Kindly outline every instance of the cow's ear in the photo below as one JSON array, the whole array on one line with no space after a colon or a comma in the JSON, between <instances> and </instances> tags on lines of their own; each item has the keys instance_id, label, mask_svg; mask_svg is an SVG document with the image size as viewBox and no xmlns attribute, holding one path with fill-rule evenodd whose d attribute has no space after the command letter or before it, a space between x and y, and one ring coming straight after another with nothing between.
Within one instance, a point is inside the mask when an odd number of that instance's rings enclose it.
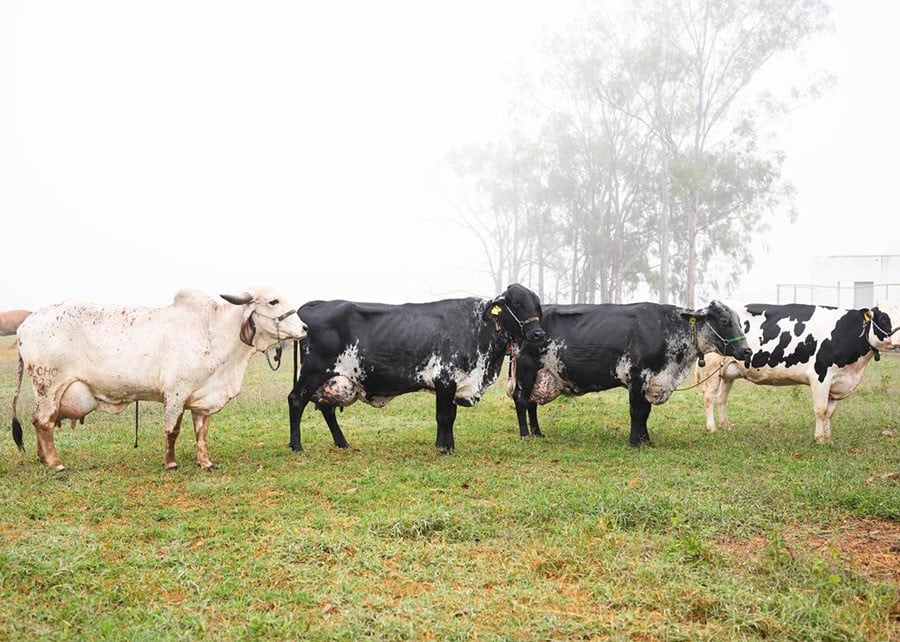
<instances>
[{"instance_id":1,"label":"cow's ear","mask_svg":"<svg viewBox=\"0 0 900 642\"><path fill-rule=\"evenodd\" d=\"M256 325L252 317L252 314L245 316L241 325L240 334L240 338L242 342L252 347L254 346L253 342L256 332Z\"/></svg>"},{"instance_id":2,"label":"cow's ear","mask_svg":"<svg viewBox=\"0 0 900 642\"><path fill-rule=\"evenodd\" d=\"M690 310L682 308L679 308L679 314L684 318L688 319L692 318L703 319L709 316L710 312L709 306L704 308L695 310Z\"/></svg>"},{"instance_id":3,"label":"cow's ear","mask_svg":"<svg viewBox=\"0 0 900 642\"><path fill-rule=\"evenodd\" d=\"M501 295L490 301L488 303L485 308L483 315L484 320L488 321L490 320L497 321L502 311L502 306L505 302L505 298Z\"/></svg>"}]
</instances>

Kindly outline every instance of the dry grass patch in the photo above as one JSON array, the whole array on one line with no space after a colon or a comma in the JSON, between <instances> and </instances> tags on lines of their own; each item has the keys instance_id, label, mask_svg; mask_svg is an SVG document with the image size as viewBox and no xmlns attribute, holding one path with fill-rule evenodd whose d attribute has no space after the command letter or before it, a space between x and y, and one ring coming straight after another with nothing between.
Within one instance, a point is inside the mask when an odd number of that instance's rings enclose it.
<instances>
[{"instance_id":1,"label":"dry grass patch","mask_svg":"<svg viewBox=\"0 0 900 642\"><path fill-rule=\"evenodd\" d=\"M824 528L811 530L799 529L784 536L794 549L808 554L814 553L824 558L833 559L850 570L869 579L880 582L892 582L900 585L900 523L894 521L862 518L850 518Z\"/></svg>"}]
</instances>

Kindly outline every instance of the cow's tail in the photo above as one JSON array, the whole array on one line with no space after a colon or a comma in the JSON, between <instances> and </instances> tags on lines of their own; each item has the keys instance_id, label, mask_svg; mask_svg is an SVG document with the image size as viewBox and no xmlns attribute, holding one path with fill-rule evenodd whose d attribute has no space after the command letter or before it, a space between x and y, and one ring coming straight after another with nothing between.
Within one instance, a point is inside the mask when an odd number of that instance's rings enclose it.
<instances>
[{"instance_id":1,"label":"cow's tail","mask_svg":"<svg viewBox=\"0 0 900 642\"><path fill-rule=\"evenodd\" d=\"M24 452L23 436L22 427L18 419L16 407L22 381L24 366L21 355L18 356L18 375L16 388L12 403L12 435L15 443L20 451Z\"/></svg>"}]
</instances>

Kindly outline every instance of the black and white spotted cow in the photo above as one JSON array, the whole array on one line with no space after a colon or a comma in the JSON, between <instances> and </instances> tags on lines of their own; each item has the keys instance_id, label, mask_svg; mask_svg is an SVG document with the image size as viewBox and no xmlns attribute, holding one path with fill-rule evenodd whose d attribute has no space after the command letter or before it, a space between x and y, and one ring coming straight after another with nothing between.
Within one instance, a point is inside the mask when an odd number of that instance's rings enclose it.
<instances>
[{"instance_id":1,"label":"black and white spotted cow","mask_svg":"<svg viewBox=\"0 0 900 642\"><path fill-rule=\"evenodd\" d=\"M737 308L748 343L754 352L748 363L709 354L704 368L698 368L697 381L703 381L707 430L715 431L714 405L718 407L719 425L728 428L726 405L733 382L740 377L757 384L772 385L807 385L811 387L816 421L814 440L820 444L831 437L830 422L838 400L845 398L856 388L872 358L878 358L878 351L892 350L891 336L900 324L897 312L889 314L877 306L871 309L841 309L800 304L775 305L751 304ZM718 375L712 374L721 366Z\"/></svg>"},{"instance_id":2,"label":"black and white spotted cow","mask_svg":"<svg viewBox=\"0 0 900 642\"><path fill-rule=\"evenodd\" d=\"M530 347L519 354L515 366L515 381L529 397L529 404L517 404L520 435L525 438L529 433L526 411L532 435L541 436L536 405L548 403L561 394L576 396L623 386L629 390L631 425L629 443L634 447L650 441L647 424L652 404L663 404L706 352L716 352L748 359L751 351L743 338L737 314L732 309L714 300L708 307L694 311L653 303L581 305L545 305L542 323L548 339L542 351Z\"/></svg>"},{"instance_id":3,"label":"black and white spotted cow","mask_svg":"<svg viewBox=\"0 0 900 642\"><path fill-rule=\"evenodd\" d=\"M541 324L542 309L539 298L524 286L514 284L494 299L467 298L395 305L342 301L316 301L305 304L298 311L309 329L303 345L299 378L288 398L290 413L290 447L296 451L302 450L300 422L305 408L310 401L322 412L337 447L348 447L334 411L360 400L374 407L382 407L396 395L423 390L433 392L436 398L437 448L444 455L454 449L453 427L458 406L475 406L485 389L497 379L505 353L511 345L516 353L528 342L541 342L545 336Z\"/></svg>"}]
</instances>

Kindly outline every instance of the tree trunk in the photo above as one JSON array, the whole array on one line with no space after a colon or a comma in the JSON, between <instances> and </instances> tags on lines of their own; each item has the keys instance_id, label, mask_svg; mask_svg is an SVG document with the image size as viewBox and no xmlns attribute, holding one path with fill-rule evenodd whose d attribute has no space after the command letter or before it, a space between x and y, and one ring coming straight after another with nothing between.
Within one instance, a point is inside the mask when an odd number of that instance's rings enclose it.
<instances>
[{"instance_id":1,"label":"tree trunk","mask_svg":"<svg viewBox=\"0 0 900 642\"><path fill-rule=\"evenodd\" d=\"M660 254L660 260L659 304L667 304L669 299L668 289L669 257L669 232L670 210L670 177L669 158L666 152L664 158L662 181L661 208L661 216L659 229L660 233Z\"/></svg>"},{"instance_id":2,"label":"tree trunk","mask_svg":"<svg viewBox=\"0 0 900 642\"><path fill-rule=\"evenodd\" d=\"M697 227L699 203L699 192L695 191L688 209L687 225L688 229L688 251L686 283L685 304L689 309L695 309L695 293L697 278L697 250L696 246L697 238Z\"/></svg>"}]
</instances>

